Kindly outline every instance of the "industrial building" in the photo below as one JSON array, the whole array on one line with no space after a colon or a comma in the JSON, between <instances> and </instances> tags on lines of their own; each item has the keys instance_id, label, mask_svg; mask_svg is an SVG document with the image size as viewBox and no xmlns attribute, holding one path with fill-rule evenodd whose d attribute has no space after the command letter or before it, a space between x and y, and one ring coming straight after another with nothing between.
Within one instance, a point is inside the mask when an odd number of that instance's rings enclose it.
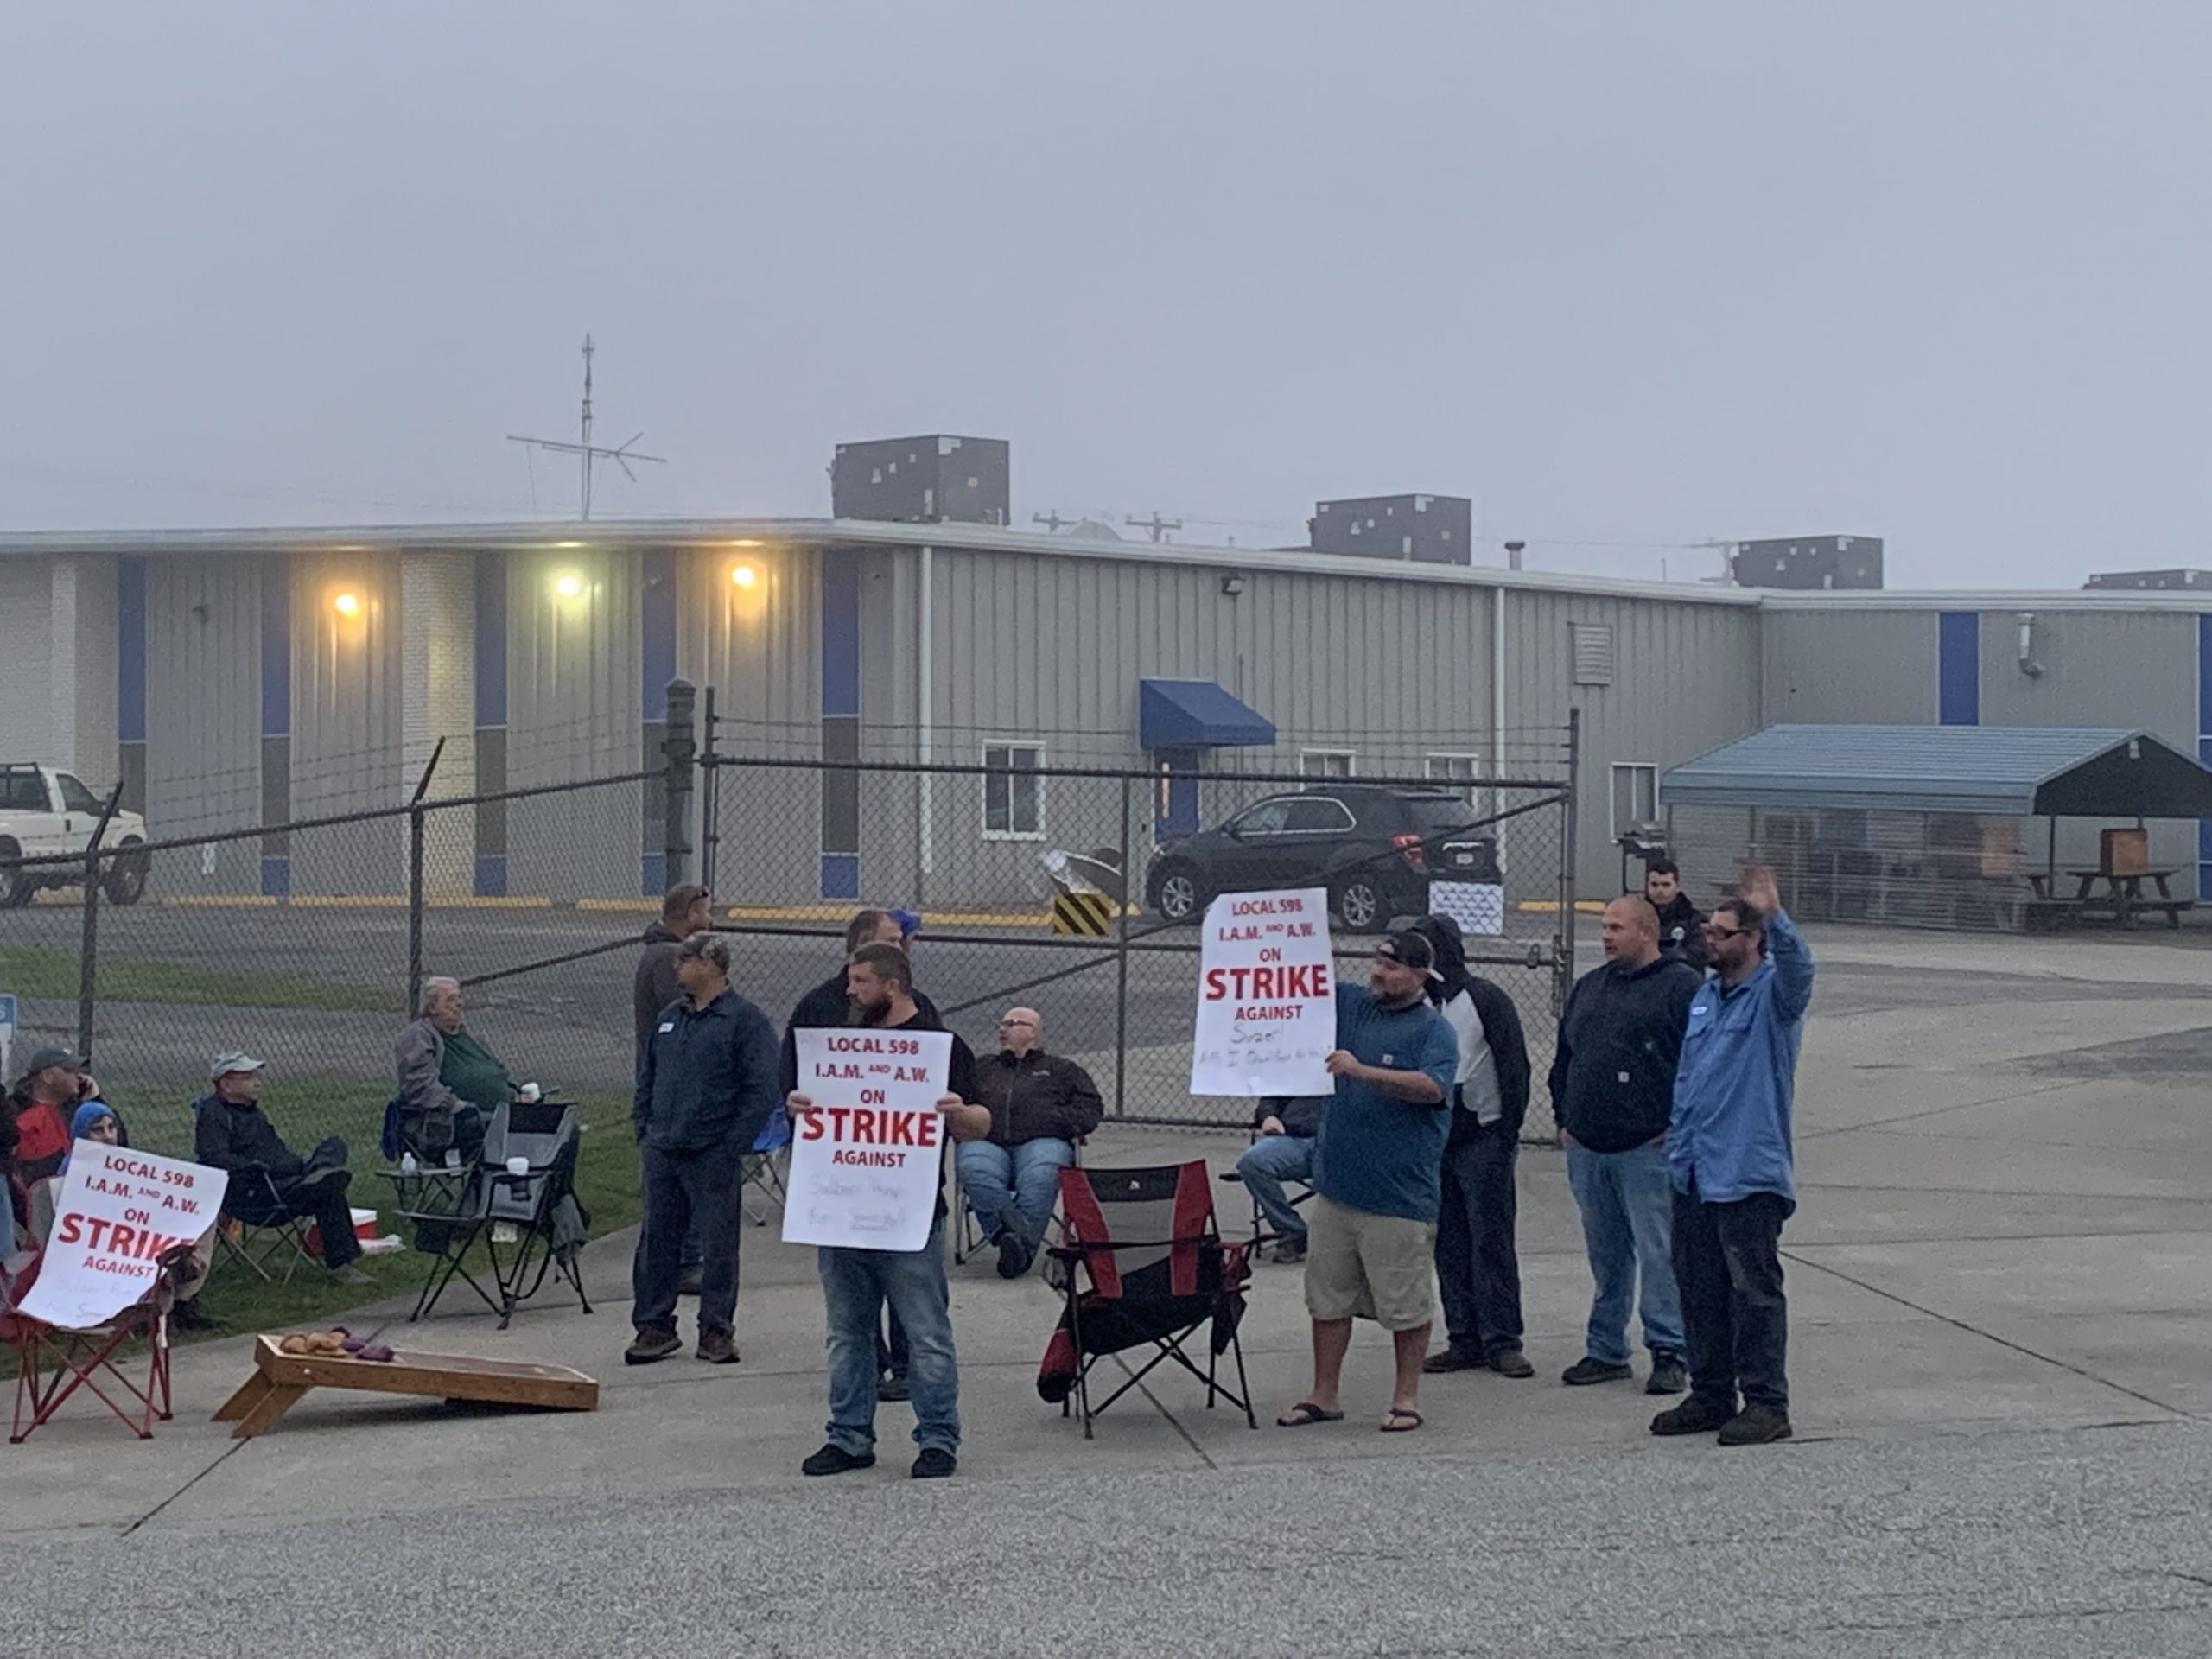
<instances>
[{"instance_id":1,"label":"industrial building","mask_svg":"<svg viewBox=\"0 0 2212 1659\"><path fill-rule=\"evenodd\" d=\"M118 779L158 839L403 803L441 738L433 798L626 772L657 761L671 679L713 689L725 753L996 766L1198 766L1324 776L1558 776L1569 711L1581 719L1578 887L1601 894L1619 879L1618 832L1660 816L1665 771L1772 723L2145 729L2192 758L2212 746L2212 594L2186 590L2006 594L1751 588L1586 579L1430 561L1094 539L976 524L732 518L703 521L0 536L0 759L53 760L95 785ZM1039 851L1113 845L1119 798L1107 785L877 774L825 791L816 772L734 772L724 784L718 884L730 899L913 895L928 903L1039 892ZM435 881L476 895L632 896L661 884L657 796L642 783L564 805L559 832L518 836L496 808L441 824ZM402 863L396 836L315 856L274 836L223 844L160 872L156 894L306 894L388 887ZM2151 857L2189 894L2206 892L2212 849L2193 821L2151 825ZM1213 805L1166 778L1145 798L1140 837L1173 837L1211 822ZM916 450L931 501L970 489L963 456ZM2059 860L2094 856L2099 825L2069 821ZM874 461L841 459L860 487L875 489ZM1003 490L1004 454L981 449L986 476Z\"/></svg>"}]
</instances>

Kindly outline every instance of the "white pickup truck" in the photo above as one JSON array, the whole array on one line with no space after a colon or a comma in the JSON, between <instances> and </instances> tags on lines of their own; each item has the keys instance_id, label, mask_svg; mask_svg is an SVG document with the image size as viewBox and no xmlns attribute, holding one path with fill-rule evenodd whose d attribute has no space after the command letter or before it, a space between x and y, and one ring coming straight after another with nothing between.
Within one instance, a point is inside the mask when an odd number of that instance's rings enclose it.
<instances>
[{"instance_id":1,"label":"white pickup truck","mask_svg":"<svg viewBox=\"0 0 2212 1659\"><path fill-rule=\"evenodd\" d=\"M80 885L83 873L81 864L24 865L22 861L57 855L82 855L90 848L105 804L73 775L47 766L27 763L0 763L0 909L27 905L39 887ZM134 904L144 892L150 863L149 854L124 851L106 862L102 890L111 903ZM118 849L143 848L147 837L143 817L137 813L118 810L109 823L101 845Z\"/></svg>"}]
</instances>

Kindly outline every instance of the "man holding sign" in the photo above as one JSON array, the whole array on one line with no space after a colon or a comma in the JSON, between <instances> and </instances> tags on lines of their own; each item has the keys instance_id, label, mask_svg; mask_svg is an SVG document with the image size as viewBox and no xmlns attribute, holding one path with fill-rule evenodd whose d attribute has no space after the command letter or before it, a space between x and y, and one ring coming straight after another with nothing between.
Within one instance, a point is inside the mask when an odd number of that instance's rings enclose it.
<instances>
[{"instance_id":1,"label":"man holding sign","mask_svg":"<svg viewBox=\"0 0 2212 1659\"><path fill-rule=\"evenodd\" d=\"M957 1365L944 1261L942 1173L946 1142L985 1138L992 1128L988 1109L967 1103L976 1091L974 1055L958 1037L933 1028L914 1003L909 958L896 944L868 944L853 953L848 969L852 1024L797 1033L799 1085L786 1099L796 1128L783 1230L787 1242L816 1243L824 1295L830 1366L830 1413L825 1444L801 1465L807 1476L833 1475L874 1465L879 1360L878 1335L885 1303L905 1328L911 1348L910 1390L916 1414L914 1478L945 1478L955 1472L960 1438Z\"/></svg>"},{"instance_id":2,"label":"man holding sign","mask_svg":"<svg viewBox=\"0 0 2212 1659\"><path fill-rule=\"evenodd\" d=\"M1317 1138L1305 1291L1313 1329L1315 1378L1306 1396L1277 1420L1282 1427L1340 1421L1339 1381L1355 1316L1374 1319L1393 1335L1396 1383L1383 1432L1408 1433L1423 1423L1416 1404L1433 1313L1432 1259L1441 1196L1441 1166L1457 1067L1457 1038L1426 995L1436 963L1429 939L1410 930L1392 935L1376 947L1368 988L1342 987L1337 991L1337 1047L1325 1058L1336 1090Z\"/></svg>"}]
</instances>

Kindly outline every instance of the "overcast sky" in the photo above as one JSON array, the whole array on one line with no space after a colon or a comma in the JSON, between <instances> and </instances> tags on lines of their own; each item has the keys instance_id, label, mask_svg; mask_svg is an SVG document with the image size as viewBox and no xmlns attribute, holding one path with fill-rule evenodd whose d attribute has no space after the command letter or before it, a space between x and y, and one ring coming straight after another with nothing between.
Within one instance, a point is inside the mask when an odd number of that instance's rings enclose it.
<instances>
[{"instance_id":1,"label":"overcast sky","mask_svg":"<svg viewBox=\"0 0 2212 1659\"><path fill-rule=\"evenodd\" d=\"M601 484L598 515L824 513L835 442L940 429L1012 440L1016 512L1180 514L1187 542L1287 540L1319 497L1415 489L1474 495L1485 547L1524 537L1533 565L1684 577L1715 569L1702 539L1840 531L1886 537L1892 586L2076 585L2088 569L2212 563L2212 5L2002 0L1192 3L1188 0L701 3L164 2L10 8L0 129L7 256L0 264L0 528L509 519L574 512L575 472L502 442L508 432L574 436L582 334L597 337L600 430L671 461Z\"/></svg>"}]
</instances>

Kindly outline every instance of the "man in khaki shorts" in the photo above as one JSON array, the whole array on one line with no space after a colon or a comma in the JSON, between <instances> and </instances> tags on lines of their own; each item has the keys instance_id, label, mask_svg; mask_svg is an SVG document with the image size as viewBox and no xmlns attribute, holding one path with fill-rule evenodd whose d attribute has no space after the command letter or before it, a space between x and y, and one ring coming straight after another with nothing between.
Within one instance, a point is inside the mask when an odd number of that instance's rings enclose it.
<instances>
[{"instance_id":1,"label":"man in khaki shorts","mask_svg":"<svg viewBox=\"0 0 2212 1659\"><path fill-rule=\"evenodd\" d=\"M1432 1322L1433 1243L1440 1204L1440 1171L1457 1064L1457 1038L1425 995L1435 964L1429 940L1411 931L1393 934L1377 947L1368 988L1338 986L1336 1049L1326 1060L1337 1087L1316 1142L1305 1294L1313 1326L1314 1380L1305 1397L1276 1421L1285 1427L1342 1421L1338 1382L1356 1317L1373 1319L1393 1334L1396 1381L1383 1432L1406 1433L1421 1427L1417 1395Z\"/></svg>"}]
</instances>

